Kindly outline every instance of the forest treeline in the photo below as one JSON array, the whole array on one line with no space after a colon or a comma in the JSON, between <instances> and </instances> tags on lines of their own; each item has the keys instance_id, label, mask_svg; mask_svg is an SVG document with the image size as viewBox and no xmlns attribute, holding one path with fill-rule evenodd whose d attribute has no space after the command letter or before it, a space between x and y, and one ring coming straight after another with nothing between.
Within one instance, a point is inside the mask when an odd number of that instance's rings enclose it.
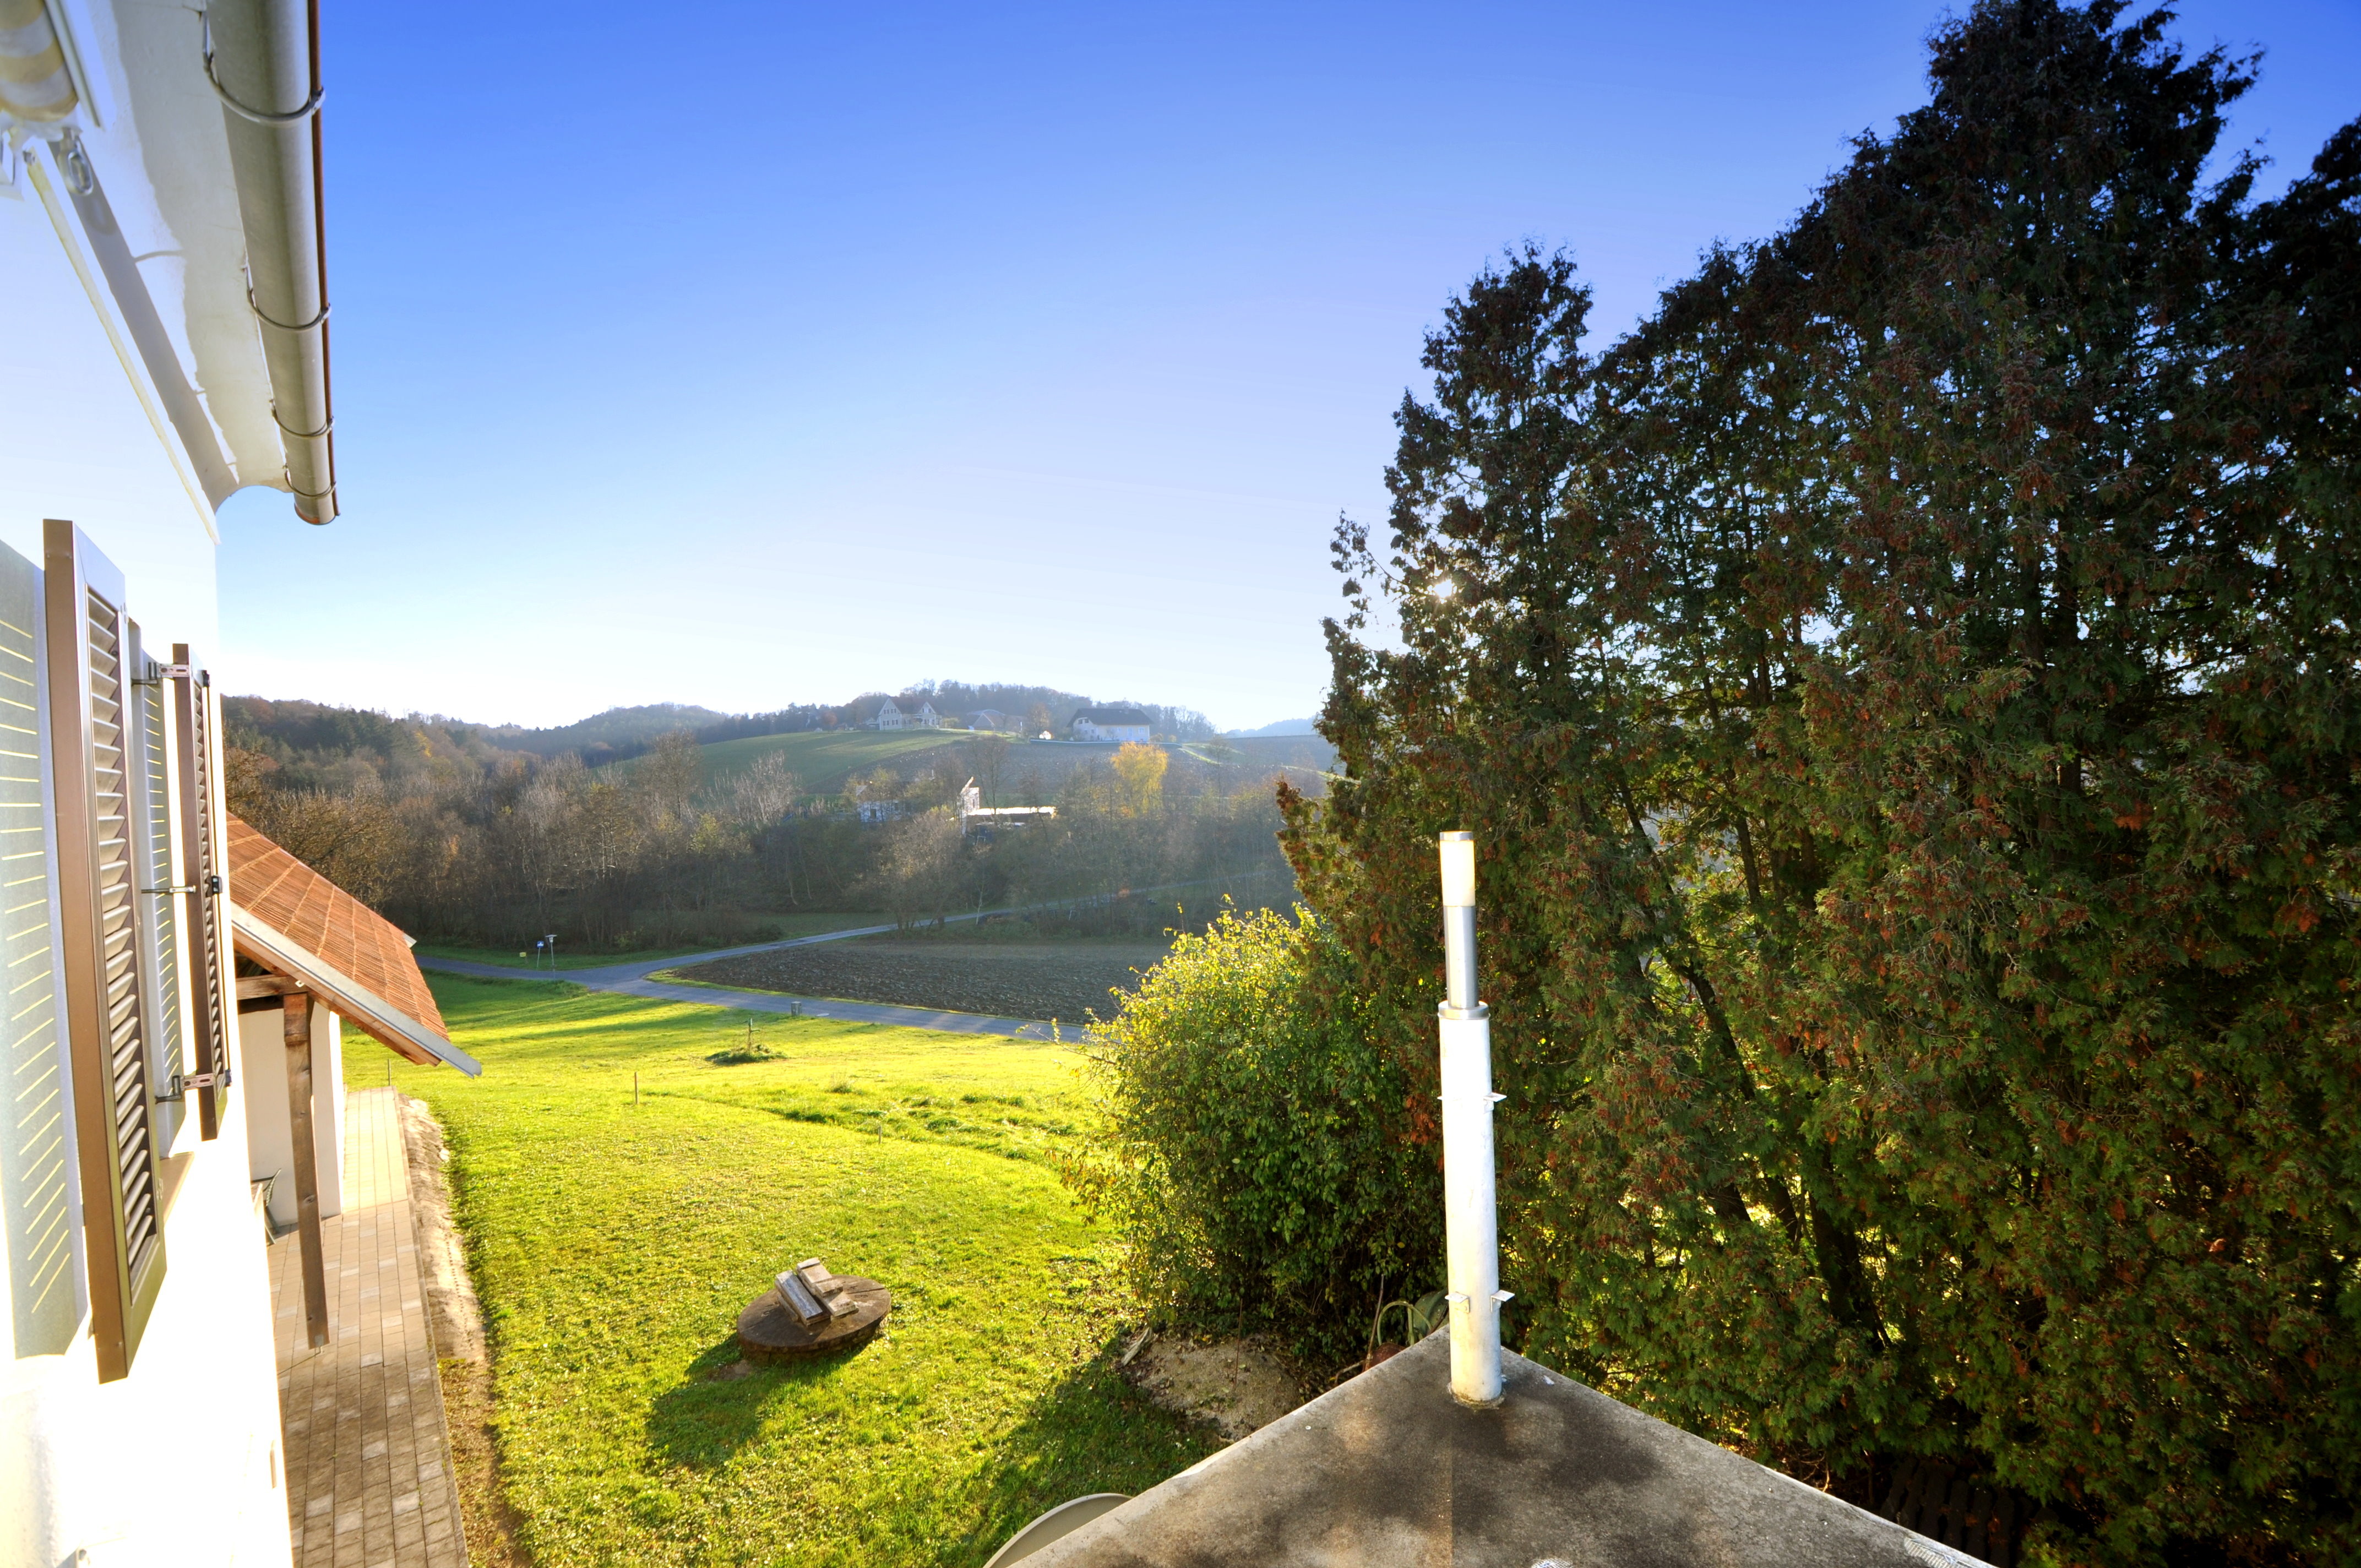
<instances>
[{"instance_id":1,"label":"forest treeline","mask_svg":"<svg viewBox=\"0 0 2361 1568\"><path fill-rule=\"evenodd\" d=\"M629 765L591 766L577 751L548 756L500 745L487 726L302 703L234 696L224 703L232 806L266 834L422 938L507 947L554 933L573 950L763 939L782 914L881 910L907 924L1005 906L1082 900L1083 929L1135 924L1155 913L1124 893L1176 886L1283 902L1292 881L1275 842L1279 820L1270 780L1181 761L1153 746L1074 760L1053 784L1010 766L1014 745L983 733L868 770L831 795L812 795L774 754L707 784L694 730L664 734ZM1005 804L1020 785L1059 807L1055 817L993 832L963 832L955 806L971 777Z\"/></svg>"},{"instance_id":2,"label":"forest treeline","mask_svg":"<svg viewBox=\"0 0 2361 1568\"><path fill-rule=\"evenodd\" d=\"M511 752L552 759L571 751L593 767L642 755L664 737L685 732L698 745L780 734L860 729L874 718L889 697L908 712L926 703L954 724L967 715L988 709L1005 716L1028 736L1047 730L1063 738L1076 711L1095 705L1094 698L1049 686L929 680L894 692L870 691L843 703L794 705L764 712L728 714L694 705L668 703L613 707L565 726L539 728L475 723L438 715L411 714L400 725L425 729L438 740L481 759ZM249 696L230 699L249 737L276 760L342 764L357 750L389 763L390 755L379 728L394 722L384 714L301 700L276 700ZM1183 741L1209 740L1216 734L1211 720L1192 708L1123 699L1110 705L1137 708L1148 715L1155 736Z\"/></svg>"}]
</instances>

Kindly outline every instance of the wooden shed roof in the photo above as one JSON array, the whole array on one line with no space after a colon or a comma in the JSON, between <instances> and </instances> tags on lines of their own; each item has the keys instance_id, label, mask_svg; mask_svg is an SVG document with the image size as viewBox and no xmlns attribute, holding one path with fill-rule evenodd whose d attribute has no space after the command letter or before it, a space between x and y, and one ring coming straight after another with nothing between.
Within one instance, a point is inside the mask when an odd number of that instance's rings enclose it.
<instances>
[{"instance_id":1,"label":"wooden shed roof","mask_svg":"<svg viewBox=\"0 0 2361 1568\"><path fill-rule=\"evenodd\" d=\"M239 955L302 981L345 1020L414 1062L444 1061L475 1076L481 1067L450 1042L447 1028L410 950L410 938L359 901L234 814L227 817L229 884L235 947Z\"/></svg>"}]
</instances>

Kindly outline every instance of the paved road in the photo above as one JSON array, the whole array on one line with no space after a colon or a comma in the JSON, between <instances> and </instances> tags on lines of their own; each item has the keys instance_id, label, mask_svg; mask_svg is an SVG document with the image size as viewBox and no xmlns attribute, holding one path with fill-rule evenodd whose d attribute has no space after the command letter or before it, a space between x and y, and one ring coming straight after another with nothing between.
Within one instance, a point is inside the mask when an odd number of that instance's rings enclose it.
<instances>
[{"instance_id":1,"label":"paved road","mask_svg":"<svg viewBox=\"0 0 2361 1568\"><path fill-rule=\"evenodd\" d=\"M780 941L674 957L557 971L517 968L420 955L415 959L422 968L489 978L573 981L596 991L755 1011L1030 1039L1050 1039L1053 1026L1049 1023L915 1007L789 995L776 992L664 981L650 978L654 971L708 961L893 931L893 925L854 928Z\"/></svg>"},{"instance_id":2,"label":"paved road","mask_svg":"<svg viewBox=\"0 0 2361 1568\"><path fill-rule=\"evenodd\" d=\"M1054 1026L1048 1022L702 985L688 985L651 980L653 972L725 959L892 932L893 925L875 925L783 940L674 957L557 971L516 968L419 955L415 959L422 968L490 978L573 981L597 991L767 1012L1037 1039L1051 1038ZM950 922L972 921L994 916L1032 914L1071 906L1089 900L1066 900L1045 904L949 916ZM1226 879L1203 879L1127 891L1148 894L1215 884Z\"/></svg>"}]
</instances>

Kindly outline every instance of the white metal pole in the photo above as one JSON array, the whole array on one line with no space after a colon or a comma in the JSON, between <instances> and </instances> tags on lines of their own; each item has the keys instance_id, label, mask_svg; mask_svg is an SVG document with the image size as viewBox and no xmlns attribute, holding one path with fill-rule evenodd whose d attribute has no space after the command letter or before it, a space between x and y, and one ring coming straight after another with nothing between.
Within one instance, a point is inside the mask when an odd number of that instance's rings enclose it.
<instances>
[{"instance_id":1,"label":"white metal pole","mask_svg":"<svg viewBox=\"0 0 2361 1568\"><path fill-rule=\"evenodd\" d=\"M1446 1214L1447 1295L1451 1311L1452 1392L1463 1404L1488 1407L1501 1398L1499 1310L1509 1294L1499 1289L1493 1113L1488 1012L1477 998L1475 943L1475 846L1473 834L1460 830L1441 835L1440 858L1446 963L1446 997L1438 1009Z\"/></svg>"}]
</instances>

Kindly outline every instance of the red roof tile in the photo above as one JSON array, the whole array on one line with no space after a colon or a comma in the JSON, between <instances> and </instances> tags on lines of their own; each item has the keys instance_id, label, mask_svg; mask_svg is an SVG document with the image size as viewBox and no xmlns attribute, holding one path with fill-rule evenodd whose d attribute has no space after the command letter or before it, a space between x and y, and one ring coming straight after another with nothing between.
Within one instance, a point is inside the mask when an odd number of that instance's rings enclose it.
<instances>
[{"instance_id":1,"label":"red roof tile","mask_svg":"<svg viewBox=\"0 0 2361 1568\"><path fill-rule=\"evenodd\" d=\"M448 1044L449 1034L402 933L367 906L233 814L227 817L229 894L237 913L261 922L331 970L374 994L406 1021ZM340 1007L346 1019L401 1053L417 1058L415 1045L387 1036L400 1032Z\"/></svg>"}]
</instances>

